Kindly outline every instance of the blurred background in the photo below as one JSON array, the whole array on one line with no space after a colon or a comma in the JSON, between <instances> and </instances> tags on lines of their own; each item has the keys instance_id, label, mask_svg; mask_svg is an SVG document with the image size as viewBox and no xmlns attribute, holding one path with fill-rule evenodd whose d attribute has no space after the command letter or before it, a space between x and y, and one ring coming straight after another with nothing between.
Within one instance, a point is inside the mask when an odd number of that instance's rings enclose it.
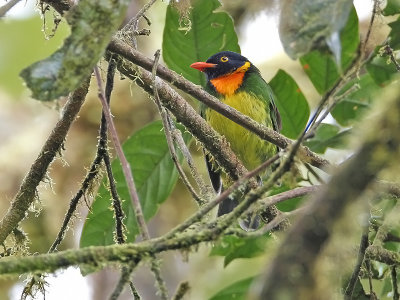
<instances>
[{"instance_id":1,"label":"blurred background","mask_svg":"<svg viewBox=\"0 0 400 300\"><path fill-rule=\"evenodd\" d=\"M18 75L21 70L36 61L46 57L57 49L70 31L63 19L54 34L53 11L47 12L45 16L41 16L35 0L22 1L0 20L0 218L4 215L20 184L60 115L60 109L66 101L45 103L33 100ZM50 167L48 181L40 185L39 198L29 217L24 220L22 227L30 238L29 253L47 253L58 231L71 198L78 189L95 154L101 113L101 105L97 98L97 86L92 86L90 93L76 121L69 132L62 157L57 158ZM283 52L279 39L277 27L279 11L278 1L259 0L253 1L229 0L223 1L223 9L229 12L234 19L243 55L247 57L261 69L264 78L269 81L280 67L294 77L309 101L312 110L320 98L303 72L298 62L290 60ZM252 259L250 263L244 259L237 259L224 269L222 259L208 256L209 249L201 247L192 253L166 253L162 269L171 295L181 280L189 280L191 284L190 299L205 299L228 284L259 272L267 258ZM134 84L117 76L111 106L120 138L124 139L148 123L159 118L156 107L146 94ZM106 270L83 278L78 269L70 268L47 278L49 283L45 299L107 299L119 277L118 270ZM170 198L162 205L158 214L149 224L152 237L161 235L182 221L197 208L184 187L179 181ZM150 37L139 37L138 49L151 58L157 49L161 48L163 26L167 2L157 1L147 14L152 21ZM155 296L154 279L147 266L143 265L135 272L134 283L145 300ZM80 232L88 210L83 201L73 224L59 250L78 247ZM0 299L20 299L24 277L18 280L0 280ZM358 0L355 4L362 23L361 34L365 33L372 5L370 0ZM200 168L205 172L201 149L193 143L192 150ZM133 16L148 1L132 1L128 18ZM327 153L335 159L340 160L340 156ZM259 38L260 30L267 38ZM379 41L379 34L371 38ZM105 70L106 65L103 61L100 66ZM383 23L379 30L386 30ZM0 6L7 2L0 0ZM35 299L44 299L40 295Z\"/></svg>"}]
</instances>

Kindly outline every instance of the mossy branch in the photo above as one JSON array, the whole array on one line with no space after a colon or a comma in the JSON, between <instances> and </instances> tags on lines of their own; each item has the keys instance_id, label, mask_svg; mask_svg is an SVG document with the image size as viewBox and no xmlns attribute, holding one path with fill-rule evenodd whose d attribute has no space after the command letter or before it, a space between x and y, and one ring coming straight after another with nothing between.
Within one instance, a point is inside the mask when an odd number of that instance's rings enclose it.
<instances>
[{"instance_id":1,"label":"mossy branch","mask_svg":"<svg viewBox=\"0 0 400 300\"><path fill-rule=\"evenodd\" d=\"M87 247L82 249L61 251L57 253L51 253L33 256L23 257L6 257L0 260L0 274L3 276L15 276L26 273L35 272L33 273L53 272L61 268L66 268L70 266L83 266L89 269L94 270L114 264L131 265L133 260L136 264L145 259L151 259L157 254L169 250L184 250L202 243L217 240L232 223L251 205L259 199L259 195L262 194L276 182L289 168L297 148L294 148L275 172L270 177L265 185L252 192L230 213L222 217L218 220L206 225L202 229L197 231L177 232L173 230L174 234L168 233L161 237L147 240L134 244L122 244L106 246Z\"/></svg>"},{"instance_id":2,"label":"mossy branch","mask_svg":"<svg viewBox=\"0 0 400 300\"><path fill-rule=\"evenodd\" d=\"M367 248L365 255L369 259L384 263L388 265L396 265L396 266L400 265L400 253L388 250L380 246L372 245Z\"/></svg>"}]
</instances>

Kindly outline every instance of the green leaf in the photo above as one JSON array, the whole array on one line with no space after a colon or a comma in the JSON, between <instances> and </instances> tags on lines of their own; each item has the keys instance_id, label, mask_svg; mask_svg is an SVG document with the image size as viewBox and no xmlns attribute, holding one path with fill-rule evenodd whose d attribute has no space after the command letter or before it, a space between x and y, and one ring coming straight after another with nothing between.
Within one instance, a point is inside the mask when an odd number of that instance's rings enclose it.
<instances>
[{"instance_id":1,"label":"green leaf","mask_svg":"<svg viewBox=\"0 0 400 300\"><path fill-rule=\"evenodd\" d=\"M339 132L341 130L338 126L330 124L322 123L318 128L316 132L314 137L307 141L305 144L308 147L313 151L319 153L324 153L328 147L333 148L339 148L339 149L344 147L344 143L343 139L349 134L350 130L346 130Z\"/></svg>"},{"instance_id":2,"label":"green leaf","mask_svg":"<svg viewBox=\"0 0 400 300\"><path fill-rule=\"evenodd\" d=\"M387 0L387 4L385 8L382 10L382 14L386 16L391 15L395 15L400 13L400 0Z\"/></svg>"},{"instance_id":3,"label":"green leaf","mask_svg":"<svg viewBox=\"0 0 400 300\"><path fill-rule=\"evenodd\" d=\"M396 252L400 252L400 243L395 241L388 241L384 243L384 248L388 250ZM391 230L389 232L395 236L400 236L400 228L398 227L396 228L391 228Z\"/></svg>"},{"instance_id":4,"label":"green leaf","mask_svg":"<svg viewBox=\"0 0 400 300\"><path fill-rule=\"evenodd\" d=\"M265 247L266 242L268 241L269 235L258 237L251 237L245 238L239 237L232 235L224 236L219 242L214 245L210 254L212 256L225 256L224 263L225 268L229 263L235 259L240 258L250 258L258 256L264 253Z\"/></svg>"},{"instance_id":5,"label":"green leaf","mask_svg":"<svg viewBox=\"0 0 400 300\"><path fill-rule=\"evenodd\" d=\"M282 128L281 133L290 138L297 138L299 134L303 131L307 123L309 117L310 111L308 103L306 99L297 84L289 74L282 70L279 70L272 80L269 83L276 97L276 104L280 113L282 121Z\"/></svg>"},{"instance_id":6,"label":"green leaf","mask_svg":"<svg viewBox=\"0 0 400 300\"><path fill-rule=\"evenodd\" d=\"M310 79L317 91L322 94L329 90L340 77L340 73L348 67L356 55L359 43L358 20L357 14L354 8L350 12L347 23L340 33L340 38L342 50L341 59L341 68L339 69L331 52L327 49L325 50L313 51L301 57L300 60L304 70Z\"/></svg>"},{"instance_id":7,"label":"green leaf","mask_svg":"<svg viewBox=\"0 0 400 300\"><path fill-rule=\"evenodd\" d=\"M339 124L343 126L349 126L359 119L367 109L369 109L372 102L376 93L380 88L374 81L368 73L363 75L359 78L356 78L347 83L337 95L339 97L343 97L340 101L331 112L332 115Z\"/></svg>"},{"instance_id":8,"label":"green leaf","mask_svg":"<svg viewBox=\"0 0 400 300\"><path fill-rule=\"evenodd\" d=\"M382 284L382 288L380 294L381 297L384 297L383 299L387 298L386 297L393 299L393 298L389 297L388 293L389 294L393 290L392 283L390 276L388 276L384 278ZM379 298L381 299L383 298Z\"/></svg>"},{"instance_id":9,"label":"green leaf","mask_svg":"<svg viewBox=\"0 0 400 300\"><path fill-rule=\"evenodd\" d=\"M337 35L345 25L352 7L352 2L345 0L327 0L323 1L307 0L294 0L284 2L280 18L279 30L280 38L286 52L291 58L296 59L312 50L320 47L322 38L323 39L332 41L331 37ZM331 48L334 52L338 52L340 58L341 46L340 41L335 41Z\"/></svg>"},{"instance_id":10,"label":"green leaf","mask_svg":"<svg viewBox=\"0 0 400 300\"><path fill-rule=\"evenodd\" d=\"M251 285L254 279L254 277L250 277L236 282L226 287L210 298L210 300L242 300L247 299L246 296Z\"/></svg>"},{"instance_id":11,"label":"green leaf","mask_svg":"<svg viewBox=\"0 0 400 300\"><path fill-rule=\"evenodd\" d=\"M398 72L394 64L390 60L387 56L383 57L379 54L380 50L380 46L375 49L375 56L367 63L366 68L371 77L374 79L375 83L381 87L386 86L392 79L393 75L397 74Z\"/></svg>"},{"instance_id":12,"label":"green leaf","mask_svg":"<svg viewBox=\"0 0 400 300\"><path fill-rule=\"evenodd\" d=\"M370 299L369 295L366 294L364 290L363 286L360 281L361 280L357 279L353 292L353 299L362 300L370 300Z\"/></svg>"},{"instance_id":13,"label":"green leaf","mask_svg":"<svg viewBox=\"0 0 400 300\"><path fill-rule=\"evenodd\" d=\"M137 132L124 143L123 148L125 154L131 166L136 187L142 207L143 213L146 220L149 220L157 211L160 204L165 201L171 192L177 180L178 176L170 155L160 120L156 121L145 127ZM92 205L91 211L88 216L84 225L80 243L80 247L85 247L93 245L108 245L114 243L114 236L115 227L114 214L111 206L110 193L106 187L102 184ZM124 222L128 231L127 236L127 242L133 242L138 233L138 229L134 212L119 160L114 160L112 164L112 168L117 184L117 188L120 198L123 199L123 209L126 216ZM184 138L186 142L190 139L190 134L184 134Z\"/></svg>"},{"instance_id":14,"label":"green leaf","mask_svg":"<svg viewBox=\"0 0 400 300\"><path fill-rule=\"evenodd\" d=\"M374 53L369 61L366 66L367 70L376 83L378 85L382 87L387 85L392 79L394 74L398 74L396 67L390 59L389 55L385 54L385 45L375 47ZM389 23L391 30L387 40L390 47L394 51L400 50L400 37L398 33L400 29L400 17L396 21Z\"/></svg>"},{"instance_id":15,"label":"green leaf","mask_svg":"<svg viewBox=\"0 0 400 300\"><path fill-rule=\"evenodd\" d=\"M391 30L388 36L389 37L390 45L394 50L399 50L400 48L400 37L398 33L399 33L400 29L400 16L397 20L388 24L391 29Z\"/></svg>"},{"instance_id":16,"label":"green leaf","mask_svg":"<svg viewBox=\"0 0 400 300\"><path fill-rule=\"evenodd\" d=\"M117 1L111 0L89 0L85 1L80 1L66 16L69 24L71 24L71 34L65 41L63 47L58 50L49 57L41 61L35 63L23 70L20 74L32 92L32 97L44 101L49 101L66 95L81 85L83 79L90 75L94 67L104 53L105 49L111 38L113 33L118 29L125 15L126 10L130 1L128 0Z\"/></svg>"},{"instance_id":17,"label":"green leaf","mask_svg":"<svg viewBox=\"0 0 400 300\"><path fill-rule=\"evenodd\" d=\"M167 8L166 19L163 36L163 41L162 48L163 58L169 68L181 74L186 78L194 83L204 85L205 81L204 75L188 66L197 61L204 61L212 55L218 52L228 50L240 53L240 48L238 44L238 40L231 17L226 12L213 12L222 5L218 0L210 0L204 1L196 0L191 2L192 5L188 15L181 17L177 8L179 4L171 1ZM186 29L182 27L186 24Z\"/></svg>"}]
</instances>

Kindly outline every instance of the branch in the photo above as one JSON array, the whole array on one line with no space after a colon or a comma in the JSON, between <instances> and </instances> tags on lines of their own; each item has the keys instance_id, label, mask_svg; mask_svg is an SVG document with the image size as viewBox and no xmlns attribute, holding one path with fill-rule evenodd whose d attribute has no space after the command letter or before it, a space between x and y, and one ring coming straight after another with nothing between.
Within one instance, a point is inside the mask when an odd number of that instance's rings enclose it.
<instances>
[{"instance_id":1,"label":"branch","mask_svg":"<svg viewBox=\"0 0 400 300\"><path fill-rule=\"evenodd\" d=\"M98 67L96 66L94 69L99 90L99 97L101 101L105 118L109 127L110 133L117 155L120 162L127 185L129 194L131 199L137 221L141 234L145 239L149 239L149 234L140 203L134 182L130 165L124 154L118 135L113 122L109 106L106 99L102 85L102 81Z\"/></svg>"},{"instance_id":2,"label":"branch","mask_svg":"<svg viewBox=\"0 0 400 300\"><path fill-rule=\"evenodd\" d=\"M380 246L379 246L372 245L367 248L365 256L370 259L384 263L388 265L396 265L396 266L400 265L400 253L393 251L387 250Z\"/></svg>"},{"instance_id":3,"label":"branch","mask_svg":"<svg viewBox=\"0 0 400 300\"><path fill-rule=\"evenodd\" d=\"M4 276L18 275L31 272L53 272L60 268L66 268L70 266L77 265L89 266L95 268L100 268L106 265L121 263L128 266L133 261L137 264L142 260L146 258L152 258L158 253L169 250L186 249L204 242L216 240L248 207L258 199L258 193L249 193L249 196L244 199L232 212L226 215L219 221L215 221L207 225L203 230L194 232L190 231L172 236L168 233L161 237L148 240L133 244L116 244L108 246L97 246L74 250L68 250L55 253L24 257L6 257L0 260L0 274ZM288 170L293 159L296 147L291 152L277 169L271 175L264 186L258 188L262 190L267 190Z\"/></svg>"},{"instance_id":4,"label":"branch","mask_svg":"<svg viewBox=\"0 0 400 300\"><path fill-rule=\"evenodd\" d=\"M264 200L260 201L261 207L261 209L265 209L265 207L267 207L271 205L279 203L286 200L311 194L315 192L322 187L320 186L322 185L313 185L315 186L310 186L300 187L271 196Z\"/></svg>"},{"instance_id":5,"label":"branch","mask_svg":"<svg viewBox=\"0 0 400 300\"><path fill-rule=\"evenodd\" d=\"M132 266L127 267L123 267L122 270L121 275L116 287L115 287L113 292L112 293L109 298L109 300L117 300L123 291L125 286L127 282L130 282L130 276L134 269L135 265L135 264L130 265Z\"/></svg>"},{"instance_id":6,"label":"branch","mask_svg":"<svg viewBox=\"0 0 400 300\"><path fill-rule=\"evenodd\" d=\"M369 228L369 224L367 224L364 229L364 232L362 233L357 260L357 262L348 284L344 293L345 299L346 300L351 300L353 296L354 289L359 278L358 278L365 255L366 250L369 244L368 236Z\"/></svg>"},{"instance_id":7,"label":"branch","mask_svg":"<svg viewBox=\"0 0 400 300\"><path fill-rule=\"evenodd\" d=\"M391 278L392 284L393 296L393 300L399 300L400 298L400 296L398 288L397 277L396 266L392 266L391 269Z\"/></svg>"},{"instance_id":8,"label":"branch","mask_svg":"<svg viewBox=\"0 0 400 300\"><path fill-rule=\"evenodd\" d=\"M116 183L112 170L111 165L111 161L108 149L108 126L107 121L104 110L102 110L100 128L100 135L98 147L97 152L101 154L104 162L107 174L110 189L110 193L112 197L112 204L114 213L115 225L115 241L120 244L125 243L125 238L124 233L126 230L125 224L122 222L125 216L122 207L122 202L118 194ZM113 56L111 56L108 62L106 85L105 87L104 96L108 106L110 106L111 96L114 86L114 79L116 68L116 62ZM125 273L126 269L121 272Z\"/></svg>"},{"instance_id":9,"label":"branch","mask_svg":"<svg viewBox=\"0 0 400 300\"><path fill-rule=\"evenodd\" d=\"M11 203L11 205L6 214L0 222L0 244L2 244L11 232L25 216L30 206L36 198L36 189L45 175L49 166L62 147L68 131L72 123L75 119L85 99L89 85L89 80L86 80L80 88L79 88L70 95L67 104L65 105L63 114L61 118L57 123L44 145L36 160L32 165L30 170L24 179L17 194Z\"/></svg>"},{"instance_id":10,"label":"branch","mask_svg":"<svg viewBox=\"0 0 400 300\"><path fill-rule=\"evenodd\" d=\"M189 283L186 281L180 283L175 294L172 298L172 300L179 300L183 299L185 295L190 289Z\"/></svg>"},{"instance_id":11,"label":"branch","mask_svg":"<svg viewBox=\"0 0 400 300\"><path fill-rule=\"evenodd\" d=\"M72 7L71 5L72 1L68 0L43 0L40 2L45 3L51 6L61 15L62 15Z\"/></svg>"},{"instance_id":12,"label":"branch","mask_svg":"<svg viewBox=\"0 0 400 300\"><path fill-rule=\"evenodd\" d=\"M103 112L106 119L117 155L120 161L123 173L125 178L135 214L136 219L141 235L144 240L150 240L150 235L144 217L143 212L134 181L132 171L129 163L122 149L121 143L120 143L116 129L113 122L109 106L106 100L106 96L103 89L100 73L97 65L94 69L99 89L99 95L103 108ZM161 294L163 300L168 298L164 280L162 279L159 264L154 256L151 262L151 269L155 276Z\"/></svg>"},{"instance_id":13,"label":"branch","mask_svg":"<svg viewBox=\"0 0 400 300\"><path fill-rule=\"evenodd\" d=\"M392 48L390 47L389 43L386 43L384 46L383 50L385 55L387 55L391 58L390 59L395 66L397 71L400 72L400 65L397 61Z\"/></svg>"}]
</instances>

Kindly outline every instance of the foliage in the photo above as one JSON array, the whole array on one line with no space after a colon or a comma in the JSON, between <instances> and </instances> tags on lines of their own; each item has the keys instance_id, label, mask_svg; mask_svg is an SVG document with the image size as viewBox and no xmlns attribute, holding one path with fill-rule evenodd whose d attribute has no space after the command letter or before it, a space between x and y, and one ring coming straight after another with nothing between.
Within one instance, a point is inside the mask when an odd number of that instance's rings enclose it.
<instances>
[{"instance_id":1,"label":"foliage","mask_svg":"<svg viewBox=\"0 0 400 300\"><path fill-rule=\"evenodd\" d=\"M173 3L168 6L163 36L163 57L167 65L173 70L181 74L186 78L195 83L204 85L205 81L204 76L197 71L187 67L192 63L198 61L204 61L209 57L214 54L221 51L228 51L240 52L238 41L234 28L232 18L225 12L214 12L222 5L218 0L202 1L197 0L192 3L188 16L180 15L178 10L179 2Z\"/></svg>"},{"instance_id":2,"label":"foliage","mask_svg":"<svg viewBox=\"0 0 400 300\"><path fill-rule=\"evenodd\" d=\"M155 215L159 207L167 198L171 192L178 178L178 174L170 157L168 146L162 129L162 125L160 121L155 121L137 132L125 141L123 148L129 162L132 167L132 171L136 187L142 207L145 219L148 220ZM104 186L108 183L103 183L98 192L96 198L91 207L91 211L87 217L81 236L80 246L84 247L98 245L109 245L115 242L114 214L111 205L109 187ZM127 229L127 242L134 242L139 231L134 210L131 203L125 179L122 171L120 161L114 160L112 167L113 172L117 185L118 193L122 201L122 205L125 216L124 222ZM184 134L186 142L190 139L190 135ZM179 155L181 162L183 157Z\"/></svg>"},{"instance_id":3,"label":"foliage","mask_svg":"<svg viewBox=\"0 0 400 300\"><path fill-rule=\"evenodd\" d=\"M208 215L216 198L198 175L186 147L177 142L182 134L184 143L189 144L192 135L202 141L198 136L205 130L198 114L190 114L191 122L200 129L196 132L184 126L182 114L175 114L175 120L170 119L176 110L185 110L173 101L166 105L163 101L181 99L162 79L192 95L196 88L193 84L205 86L204 75L188 66L192 63L205 60L214 53L225 50L241 52L232 16L221 9L221 1L184 0L167 3L162 45L162 55L167 66L187 80L178 86L166 69L161 67L157 70L144 58L130 61L127 55L107 51L106 58L125 75L127 65L137 64L146 70L132 68L129 78L135 78L137 84L145 89L156 103L163 120L150 123L130 136L122 147L132 171L140 206L130 200L129 185L124 175L124 167L117 158L112 162L111 167L123 209L126 243L117 248L116 209L111 205L110 184L106 175L97 192L84 225L78 250L47 256L32 257L32 263L20 264L10 261L24 269L24 273L38 273L76 264L87 270L94 270L110 265L121 267L121 280L115 291L129 280L127 272L141 261L149 260L162 298L167 298L157 255L161 252L169 250L191 251L200 245L208 247L210 256L222 257L224 269L232 268L232 262L248 261L263 255L287 235L261 231L266 227L253 232L241 231L236 221L250 208L264 216L268 215L260 207L273 199L272 195L290 195L275 206L278 212L275 221L284 216L293 217L299 210L306 211L319 204L317 196L327 192L322 187L313 202L306 195L290 194L298 185L307 186L315 184L309 177L316 177L322 182L328 176L307 166L310 162L300 155L292 159L292 150L303 154L306 148L298 148L288 140L297 138L313 152L323 154L329 149L344 149L356 156L353 144L355 128L362 126L366 115L381 112L378 108L380 95L390 95L396 80L400 69L396 55L400 48L400 18L389 23L390 31L384 45L374 45L374 49L369 56L364 42L360 42L359 17L350 1L286 1L281 8L280 36L288 56L299 59L299 64L321 99L310 121L310 103L291 72L280 69L269 83L276 97L276 103L282 119L281 140L289 141L280 161L267 172L263 186L258 187L255 180L236 189L244 196L237 208L231 213L216 219ZM105 52L129 1L103 1L99 4L102 10L93 10L94 1L83 2L65 17L71 26L71 35L66 39L63 47L47 58L23 70L21 74L34 97L48 102L75 90ZM341 277L347 278L343 284L343 292L348 296L347 283L356 299L368 299L371 292L383 299L389 294L396 300L396 268L392 267L398 263L400 225L397 217L399 188L379 180L372 183L379 194L365 193L371 187L360 180L357 184L363 193L347 195L352 203L360 198L369 200L370 207L366 249L359 253L360 266L354 269L355 281L351 281L349 271L336 266ZM159 214L160 207L170 195L178 179L178 172L172 159L166 137L171 129L174 133L171 143L179 147L177 164L183 164L184 152L196 186L184 177L182 179L200 206L197 213L166 234L151 240L146 224L141 224L140 214L147 223ZM230 278L231 284L217 292L211 299L246 299L251 286L263 278L261 273L240 281L236 278ZM367 143L375 137L388 138L364 165L375 166L388 157L384 147L397 150L389 135L393 129L388 126L361 141ZM320 240L329 239L334 232L325 232L320 224L308 223L308 227L320 229L318 239L312 242L313 258L321 255L324 245ZM400 10L399 0L388 0L386 7L381 11L375 8L374 13L398 17ZM221 151L229 147L224 138L210 141ZM301 275L286 274L289 287L296 288L294 283ZM273 268L276 257L283 253L270 253L269 269ZM326 222L333 228L340 216L339 212ZM364 178L354 168L351 172L352 179ZM328 279L334 292L339 290L334 279ZM335 253L338 257L349 250L338 247ZM384 175L392 181L397 179L387 169ZM331 123L321 120L323 114L332 116ZM0 239L6 250L3 256L14 252ZM35 264L35 258L54 265ZM131 48L131 55L139 57L137 49ZM366 211L361 211L353 217L361 216L365 219ZM307 229L288 226L288 231ZM108 26L104 26L104 14L108 15ZM374 256L372 250L377 248L382 252ZM351 162L346 156L344 166L348 167ZM0 270L11 270L7 265L4 269L0 260ZM293 168L289 167L293 160L299 165ZM135 242L141 232L143 242ZM116 39L128 34L122 30ZM217 161L222 169L227 169L223 162ZM59 243L66 234L61 230ZM381 180L381 173L372 175ZM310 263L302 268L316 267ZM298 252L299 261L305 256ZM88 192L82 188L81 196ZM330 187L330 180L323 187ZM338 192L342 186L334 186ZM231 154L225 161L233 159ZM234 172L242 176L237 168Z\"/></svg>"},{"instance_id":4,"label":"foliage","mask_svg":"<svg viewBox=\"0 0 400 300\"><path fill-rule=\"evenodd\" d=\"M226 300L233 299L237 300L246 299L246 297L249 287L253 281L255 279L253 278L249 278L236 282L229 286L223 289L209 299L212 300Z\"/></svg>"},{"instance_id":5,"label":"foliage","mask_svg":"<svg viewBox=\"0 0 400 300\"><path fill-rule=\"evenodd\" d=\"M243 238L232 235L223 237L216 245L214 245L210 253L211 256L224 256L224 268L231 262L235 259L240 258L250 258L255 257L260 255L264 252L266 243L268 242L269 235L257 237L251 237Z\"/></svg>"},{"instance_id":6,"label":"foliage","mask_svg":"<svg viewBox=\"0 0 400 300\"><path fill-rule=\"evenodd\" d=\"M308 103L305 97L299 87L290 75L280 69L270 82L270 84L276 96L276 102L282 121L282 128L281 133L290 138L296 138L302 133L305 128L310 112Z\"/></svg>"}]
</instances>

